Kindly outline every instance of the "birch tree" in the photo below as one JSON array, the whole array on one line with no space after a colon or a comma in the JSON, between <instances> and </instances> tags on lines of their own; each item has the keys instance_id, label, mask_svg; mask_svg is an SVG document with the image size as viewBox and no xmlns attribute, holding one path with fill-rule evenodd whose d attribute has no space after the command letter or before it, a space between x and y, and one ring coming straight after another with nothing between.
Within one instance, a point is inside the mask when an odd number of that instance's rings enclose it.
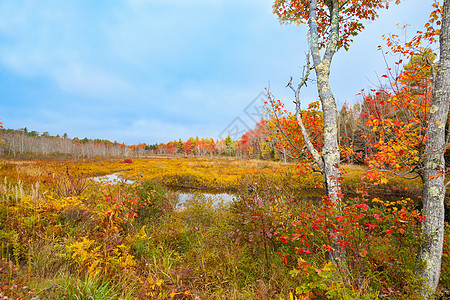
<instances>
[{"instance_id":1,"label":"birch tree","mask_svg":"<svg viewBox=\"0 0 450 300\"><path fill-rule=\"evenodd\" d=\"M396 64L400 65L403 59L409 60L400 74L394 76L390 73L381 77L392 79L392 91L377 92L380 98L366 97L364 103L377 105L376 109L379 113L372 113L365 123L374 135L373 148L377 150L369 158L368 178L375 179L382 183L388 181L389 177L412 175L410 178L421 177L423 185L422 197L423 207L422 235L423 241L418 250L415 271L420 287L421 299L432 299L438 285L441 269L441 259L443 251L444 227L444 201L446 189L445 177L446 173L444 155L449 138L446 128L448 122L450 75L449 65L450 51L448 42L449 28L449 1L446 0L443 8L436 2L432 4L433 8L429 20L425 25L425 29L418 32L409 42L401 42L396 34L385 38L392 53L400 54L400 60ZM440 59L437 65L433 62L437 55L431 48L440 37Z\"/></svg>"},{"instance_id":2,"label":"birch tree","mask_svg":"<svg viewBox=\"0 0 450 300\"><path fill-rule=\"evenodd\" d=\"M302 134L307 148L324 177L325 188L327 196L336 203L340 203L341 195L340 182L341 174L339 166L340 162L340 156L338 138L338 114L335 99L330 87L329 79L332 60L335 53L341 48L348 49L354 36L364 29L363 20L374 20L377 16L377 10L389 7L389 1L381 0L276 0L273 6L274 12L282 23L306 23L308 27L309 52L312 59L312 68L310 68L309 55L307 60L306 71L301 82L295 90L290 80L288 86L294 90L296 98L296 114L297 120L302 130ZM320 151L315 148L303 123L301 110L300 89L307 82L311 69L314 69L316 76L318 93L322 106L324 122L324 144Z\"/></svg>"},{"instance_id":3,"label":"birch tree","mask_svg":"<svg viewBox=\"0 0 450 300\"><path fill-rule=\"evenodd\" d=\"M334 95L331 90L329 80L331 63L336 52L341 48L348 49L353 37L364 29L363 20L374 20L377 16L377 10L388 7L389 1L381 0L275 0L273 7L274 12L282 23L307 24L308 28L309 53L303 78L297 88L292 87L292 79L288 85L295 92L296 112L296 117L302 132L305 145L324 178L325 190L328 197L339 209L342 196L340 184L341 177L340 164L340 155L338 139L338 113ZM321 149L315 148L303 123L301 110L300 89L307 82L311 69L315 71L318 93L322 106L324 122L324 143ZM344 259L343 252L336 249L331 259L338 263ZM310 65L310 57L312 57L312 69Z\"/></svg>"},{"instance_id":4,"label":"birch tree","mask_svg":"<svg viewBox=\"0 0 450 300\"><path fill-rule=\"evenodd\" d=\"M444 228L444 201L446 189L445 178L445 165L444 154L448 141L448 133L446 138L446 127L449 110L450 98L450 55L449 32L450 22L449 18L450 8L450 0L445 0L443 5L442 20L442 25L440 35L440 56L437 74L435 80L426 136L423 177L423 193L422 197L423 205L423 214L425 219L422 223L422 233L424 240L418 251L416 273L423 282L423 287L421 291L423 299L431 299L437 287L439 280L441 268L441 261L443 250Z\"/></svg>"}]
</instances>

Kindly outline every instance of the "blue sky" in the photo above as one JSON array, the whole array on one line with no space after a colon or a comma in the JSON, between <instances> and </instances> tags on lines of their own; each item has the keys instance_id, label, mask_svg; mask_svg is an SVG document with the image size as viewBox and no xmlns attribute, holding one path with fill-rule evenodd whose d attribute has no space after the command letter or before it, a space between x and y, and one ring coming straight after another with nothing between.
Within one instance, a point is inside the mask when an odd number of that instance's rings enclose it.
<instances>
[{"instance_id":1,"label":"blue sky","mask_svg":"<svg viewBox=\"0 0 450 300\"><path fill-rule=\"evenodd\" d=\"M271 11L272 2L268 0L119 0L111 1L73 0L13 1L1 0L0 5L0 119L6 128L24 128L54 135L66 133L71 137L103 138L128 144L143 142L150 144L195 136L216 138L238 127L240 131L255 124L248 112L261 98L260 94L267 85L277 97L292 103L292 94L285 86L290 76L300 76L307 48L305 26L281 25ZM348 52L342 51L336 55L332 66L331 85L338 104L358 101L357 93L362 89L370 87L385 70L383 58L376 46L383 45L382 34L400 33L395 24L410 24L408 31L411 35L425 24L433 1L415 0L404 0L399 6L393 5L390 10L380 12L380 18L366 25L366 30L357 37ZM303 104L317 99L315 87L311 85L303 94Z\"/></svg>"}]
</instances>

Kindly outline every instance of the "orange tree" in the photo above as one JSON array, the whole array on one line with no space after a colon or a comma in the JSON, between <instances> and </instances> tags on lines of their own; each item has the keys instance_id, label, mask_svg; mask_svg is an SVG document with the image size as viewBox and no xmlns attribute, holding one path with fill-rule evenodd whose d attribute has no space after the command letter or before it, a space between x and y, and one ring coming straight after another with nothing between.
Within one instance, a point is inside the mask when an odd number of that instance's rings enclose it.
<instances>
[{"instance_id":1,"label":"orange tree","mask_svg":"<svg viewBox=\"0 0 450 300\"><path fill-rule=\"evenodd\" d=\"M399 60L394 64L401 65L404 60L408 61L402 68L400 74L395 74L392 68L388 68L388 74L381 76L390 82L388 86L380 89L373 94L364 96L363 110L361 117L365 122L367 129L364 133L369 145L373 147L372 154L368 161L370 168L369 177L382 181L386 181L391 173L394 176L405 176L412 173L423 178L424 162L424 152L428 137L425 132L429 126L428 118L434 113L431 103L433 96L433 83L436 77L437 65L435 61L437 56L436 51L432 49L441 30L434 28L440 26L442 10L438 3L433 3L434 9L430 15L430 20L425 26L425 31L419 31L409 42L401 42L398 35L384 36L390 50L386 54L391 53L400 55Z\"/></svg>"},{"instance_id":2,"label":"orange tree","mask_svg":"<svg viewBox=\"0 0 450 300\"><path fill-rule=\"evenodd\" d=\"M424 31L419 31L409 42L401 43L396 34L386 38L391 52L400 54L401 58L396 64L401 64L403 59L409 60L398 76L383 75L383 77L392 79L388 100L381 100L378 104L392 108L390 115L379 116L369 115L366 125L372 128L375 152L368 162L372 170L367 175L382 182L387 182L388 174L403 175L414 173L423 180L422 202L424 219L422 223L422 243L418 251L415 273L421 284L421 298L431 300L439 282L444 236L444 201L447 183L445 181L446 172L444 154L448 142L447 125L450 100L450 47L448 43L450 23L448 17L450 6L449 1L444 1L443 9L436 1L433 5L433 10ZM438 66L434 61L436 55L431 48L436 41L440 34L440 58Z\"/></svg>"},{"instance_id":3,"label":"orange tree","mask_svg":"<svg viewBox=\"0 0 450 300\"><path fill-rule=\"evenodd\" d=\"M266 103L268 119L265 122L266 126L270 134L269 138L273 141L276 150L291 158L300 159L311 159L310 153L304 151L305 143L301 133L301 129L295 116L289 111L284 108L284 104L279 100L275 100L269 93L268 102ZM314 147L318 152L323 146L323 114L320 108L320 102L314 102L308 105L308 109L301 112L304 125L310 134L310 138L314 141Z\"/></svg>"},{"instance_id":4,"label":"orange tree","mask_svg":"<svg viewBox=\"0 0 450 300\"><path fill-rule=\"evenodd\" d=\"M425 134L432 96L432 77L424 74L424 70L435 68L434 59L435 55L431 51L427 51L423 54L417 54L411 58L408 64L404 66L403 71L393 79L390 89L383 88L372 94L364 96L364 112L360 115L368 129L363 132L364 137L371 148L371 155L368 160L370 170L368 177L374 179L376 178L382 182L386 182L390 176L406 176L413 173L413 177L422 176L423 152L426 140ZM421 59L422 55L426 55L427 60Z\"/></svg>"},{"instance_id":5,"label":"orange tree","mask_svg":"<svg viewBox=\"0 0 450 300\"><path fill-rule=\"evenodd\" d=\"M341 48L348 49L353 37L357 35L364 27L363 20L374 20L377 16L377 10L388 7L389 1L379 0L275 0L273 7L274 12L282 23L307 24L309 29L309 38L310 50L307 60L307 64L303 78L296 89L292 87L292 80L288 85L295 91L296 105L296 119L299 124L306 147L311 156L323 175L326 194L339 210L342 196L340 184L341 177L340 164L340 156L337 125L338 120L336 102L329 83L330 68L334 54ZM316 74L318 92L322 107L324 123L324 145L319 151L315 148L310 138L309 133L304 125L301 112L300 89L307 82L310 72L309 56L312 56L312 67ZM332 253L331 259L342 265L345 259L343 252L338 250Z\"/></svg>"},{"instance_id":6,"label":"orange tree","mask_svg":"<svg viewBox=\"0 0 450 300\"><path fill-rule=\"evenodd\" d=\"M238 154L242 156L246 156L252 158L258 158L258 159L262 158L262 141L266 139L266 121L262 120L256 124L254 128L249 130L242 135L241 139L237 141L236 147L237 147Z\"/></svg>"}]
</instances>

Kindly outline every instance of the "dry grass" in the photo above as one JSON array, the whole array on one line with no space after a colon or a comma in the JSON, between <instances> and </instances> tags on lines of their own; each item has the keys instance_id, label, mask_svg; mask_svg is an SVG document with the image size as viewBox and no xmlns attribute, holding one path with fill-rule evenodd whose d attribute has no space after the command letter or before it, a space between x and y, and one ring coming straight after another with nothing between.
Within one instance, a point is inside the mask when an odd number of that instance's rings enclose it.
<instances>
[{"instance_id":1,"label":"dry grass","mask_svg":"<svg viewBox=\"0 0 450 300\"><path fill-rule=\"evenodd\" d=\"M96 291L102 291L104 299L229 299L279 299L287 296L302 280L288 275L296 263L285 265L275 249L285 250L295 256L296 250L272 237L268 250L261 243L261 237L258 227L246 232L251 226L255 226L254 215L261 207L250 207L251 196L247 193L249 186L259 188L259 196L276 201L264 213L273 217L267 226L271 226L282 219L287 226L300 215L300 211L292 212L291 208L313 213L317 204L298 192L307 189L317 196L323 192L315 186L323 180L320 174L297 175L296 165L265 161L218 158L148 157L128 163L118 159L49 161L39 160L5 160L0 163L0 273L2 283L33 286L39 298L57 299L65 295L86 299ZM200 189L233 190L246 200L232 207L225 204L216 206L200 195L185 205L185 210L175 210L176 196L166 190L163 185L188 187ZM360 166L344 165L344 186L348 191L357 187L366 168ZM100 183L87 179L87 177L107 174L120 172L121 176L136 180L133 185ZM10 297L30 297L16 290ZM416 183L399 181L412 188ZM284 207L286 199L291 206ZM91 278L86 274L97 274Z\"/></svg>"}]
</instances>

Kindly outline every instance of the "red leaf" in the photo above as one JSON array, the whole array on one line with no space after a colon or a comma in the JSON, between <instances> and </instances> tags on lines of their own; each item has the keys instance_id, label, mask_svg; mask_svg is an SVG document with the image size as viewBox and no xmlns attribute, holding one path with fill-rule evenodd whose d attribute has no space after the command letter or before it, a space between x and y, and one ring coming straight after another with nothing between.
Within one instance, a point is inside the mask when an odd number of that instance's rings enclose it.
<instances>
[{"instance_id":1,"label":"red leaf","mask_svg":"<svg viewBox=\"0 0 450 300\"><path fill-rule=\"evenodd\" d=\"M365 257L366 256L368 252L364 249L360 252L360 256L362 257Z\"/></svg>"},{"instance_id":2,"label":"red leaf","mask_svg":"<svg viewBox=\"0 0 450 300\"><path fill-rule=\"evenodd\" d=\"M366 223L366 225L367 225L369 229L373 229L377 227L378 227L378 225L370 223Z\"/></svg>"},{"instance_id":3,"label":"red leaf","mask_svg":"<svg viewBox=\"0 0 450 300\"><path fill-rule=\"evenodd\" d=\"M278 254L279 258L280 256L286 265L287 263L287 258L281 254Z\"/></svg>"}]
</instances>

